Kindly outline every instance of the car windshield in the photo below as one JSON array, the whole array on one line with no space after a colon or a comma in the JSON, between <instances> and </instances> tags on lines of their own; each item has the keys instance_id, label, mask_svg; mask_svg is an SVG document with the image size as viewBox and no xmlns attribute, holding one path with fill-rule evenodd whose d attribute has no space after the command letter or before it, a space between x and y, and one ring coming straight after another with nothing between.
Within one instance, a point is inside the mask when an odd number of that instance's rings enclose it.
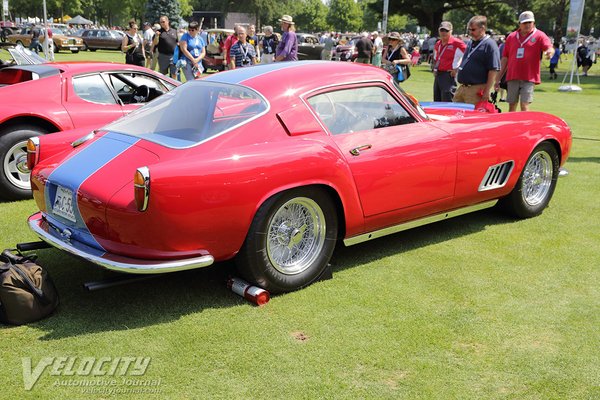
<instances>
[{"instance_id":1,"label":"car windshield","mask_svg":"<svg viewBox=\"0 0 600 400\"><path fill-rule=\"evenodd\" d=\"M18 45L12 48L8 47L4 48L0 47L0 60L2 60L4 64L9 65L26 65L39 64L46 63L46 60L35 53L27 49L20 45ZM9 54L5 56L4 52L8 52Z\"/></svg>"},{"instance_id":2,"label":"car windshield","mask_svg":"<svg viewBox=\"0 0 600 400\"><path fill-rule=\"evenodd\" d=\"M268 109L268 104L263 97L251 89L243 86L201 81L187 82L187 83L149 103L143 107L123 118L104 127L103 129L138 137L172 148L186 148L206 141L252 120L265 113Z\"/></svg>"}]
</instances>

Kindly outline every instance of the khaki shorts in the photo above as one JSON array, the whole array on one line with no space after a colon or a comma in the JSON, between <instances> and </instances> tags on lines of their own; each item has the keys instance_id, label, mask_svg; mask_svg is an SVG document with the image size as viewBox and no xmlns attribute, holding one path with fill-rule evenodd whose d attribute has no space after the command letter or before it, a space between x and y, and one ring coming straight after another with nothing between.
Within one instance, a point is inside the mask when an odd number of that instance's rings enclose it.
<instances>
[{"instance_id":1,"label":"khaki shorts","mask_svg":"<svg viewBox=\"0 0 600 400\"><path fill-rule=\"evenodd\" d=\"M486 84L466 85L460 84L453 98L453 102L459 102L471 104L475 105L480 102L482 97L479 93L486 88Z\"/></svg>"},{"instance_id":2,"label":"khaki shorts","mask_svg":"<svg viewBox=\"0 0 600 400\"><path fill-rule=\"evenodd\" d=\"M533 82L521 80L512 80L507 82L507 102L510 104L515 104L519 102L519 97L521 103L532 103L533 99L534 86L535 86Z\"/></svg>"}]
</instances>

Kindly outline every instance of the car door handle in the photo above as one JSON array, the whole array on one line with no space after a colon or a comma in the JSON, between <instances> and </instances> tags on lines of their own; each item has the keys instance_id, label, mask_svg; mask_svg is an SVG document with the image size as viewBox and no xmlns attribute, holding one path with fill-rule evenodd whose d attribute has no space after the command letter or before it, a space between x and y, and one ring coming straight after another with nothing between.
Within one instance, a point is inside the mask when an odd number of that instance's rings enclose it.
<instances>
[{"instance_id":1,"label":"car door handle","mask_svg":"<svg viewBox=\"0 0 600 400\"><path fill-rule=\"evenodd\" d=\"M354 148L350 150L350 153L354 156L359 156L361 152L361 151L371 149L372 147L372 145L368 144L360 146Z\"/></svg>"}]
</instances>

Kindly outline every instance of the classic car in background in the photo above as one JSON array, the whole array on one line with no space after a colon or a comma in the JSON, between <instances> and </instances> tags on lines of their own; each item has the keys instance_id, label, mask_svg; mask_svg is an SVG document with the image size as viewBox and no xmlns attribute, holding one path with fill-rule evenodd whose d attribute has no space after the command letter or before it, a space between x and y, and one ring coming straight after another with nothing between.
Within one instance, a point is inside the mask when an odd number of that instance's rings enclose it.
<instances>
[{"instance_id":1,"label":"classic car in background","mask_svg":"<svg viewBox=\"0 0 600 400\"><path fill-rule=\"evenodd\" d=\"M343 36L339 43L335 48L335 50L332 54L332 60L337 61L354 61L358 56L355 45L356 41L362 37L360 36L353 36L351 37L347 36Z\"/></svg>"},{"instance_id":2,"label":"classic car in background","mask_svg":"<svg viewBox=\"0 0 600 400\"><path fill-rule=\"evenodd\" d=\"M298 60L321 60L321 53L324 47L324 45L320 43L318 38L314 35L305 33L297 33L298 45Z\"/></svg>"},{"instance_id":3,"label":"classic car in background","mask_svg":"<svg viewBox=\"0 0 600 400\"><path fill-rule=\"evenodd\" d=\"M299 289L317 280L327 266L339 238L348 246L413 227L501 204L510 213L525 219L542 213L554 193L560 165L566 162L571 144L571 130L561 118L538 112L489 114L461 109L440 115L429 114L395 84L391 76L382 69L361 64L318 61L267 64L224 72L185 84L123 118L94 131L78 130L40 137L28 142L28 164L32 169L32 193L40 211L29 218L29 225L44 242L107 268L130 273L156 273L195 268L234 258L244 279L277 293Z\"/></svg>"},{"instance_id":4,"label":"classic car in background","mask_svg":"<svg viewBox=\"0 0 600 400\"><path fill-rule=\"evenodd\" d=\"M224 44L227 37L233 34L233 29L206 29L208 41L206 49L206 54L202 62L203 66L205 70L211 70L222 71L226 69L225 54Z\"/></svg>"},{"instance_id":5,"label":"classic car in background","mask_svg":"<svg viewBox=\"0 0 600 400\"><path fill-rule=\"evenodd\" d=\"M0 43L0 69L11 66L20 65L28 65L41 64L47 62L44 58L20 45L15 45L11 43Z\"/></svg>"},{"instance_id":6,"label":"classic car in background","mask_svg":"<svg viewBox=\"0 0 600 400\"><path fill-rule=\"evenodd\" d=\"M83 47L83 42L81 38L66 35L63 31L57 28L49 28L52 32L52 38L54 46L54 51L58 52L62 50L69 50L73 53L78 53ZM32 31L33 27L24 27L17 33L7 36L7 41L16 44L20 44L28 48L31 42ZM40 36L40 43L45 42L45 35ZM35 28L39 29L43 32L46 28L40 27Z\"/></svg>"},{"instance_id":7,"label":"classic car in background","mask_svg":"<svg viewBox=\"0 0 600 400\"><path fill-rule=\"evenodd\" d=\"M123 38L123 33L115 30L99 29L86 29L82 31L80 36L84 43L82 50L86 50L95 51L99 49L108 50L121 50L121 46Z\"/></svg>"},{"instance_id":8,"label":"classic car in background","mask_svg":"<svg viewBox=\"0 0 600 400\"><path fill-rule=\"evenodd\" d=\"M29 172L26 168L26 142L30 137L78 127L89 126L99 127L124 115L138 108L145 103L176 87L179 83L156 72L143 68L129 65L113 63L53 63L47 64L11 66L0 69L0 198L7 200L15 200L30 197Z\"/></svg>"}]
</instances>

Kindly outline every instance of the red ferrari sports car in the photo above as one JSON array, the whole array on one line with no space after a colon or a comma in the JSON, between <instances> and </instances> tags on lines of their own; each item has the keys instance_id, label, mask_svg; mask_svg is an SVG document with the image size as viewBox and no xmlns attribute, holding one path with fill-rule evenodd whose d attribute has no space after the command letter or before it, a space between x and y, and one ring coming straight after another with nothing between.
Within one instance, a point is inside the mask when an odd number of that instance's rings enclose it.
<instances>
[{"instance_id":1,"label":"red ferrari sports car","mask_svg":"<svg viewBox=\"0 0 600 400\"><path fill-rule=\"evenodd\" d=\"M138 108L143 104L176 87L179 83L147 69L129 65L115 63L87 62L49 63L37 65L14 65L0 69L0 199L15 200L31 197L29 172L26 168L26 144L28 138L48 133L88 126L99 127L120 117Z\"/></svg>"},{"instance_id":2,"label":"red ferrari sports car","mask_svg":"<svg viewBox=\"0 0 600 400\"><path fill-rule=\"evenodd\" d=\"M514 216L525 218L540 214L548 204L556 187L559 168L567 159L571 144L571 130L561 118L538 112L491 114L456 108L421 108L411 96L405 94L382 69L361 64L306 61L263 65L216 74L202 80L187 83L121 119L93 132L73 131L37 138L28 142L28 164L34 167L31 181L34 198L40 211L29 218L29 225L39 237L53 246L110 269L132 273L156 273L203 267L218 261L235 258L242 277L273 292L291 291L315 282L325 269L339 238L348 245L500 204Z\"/></svg>"}]
</instances>

